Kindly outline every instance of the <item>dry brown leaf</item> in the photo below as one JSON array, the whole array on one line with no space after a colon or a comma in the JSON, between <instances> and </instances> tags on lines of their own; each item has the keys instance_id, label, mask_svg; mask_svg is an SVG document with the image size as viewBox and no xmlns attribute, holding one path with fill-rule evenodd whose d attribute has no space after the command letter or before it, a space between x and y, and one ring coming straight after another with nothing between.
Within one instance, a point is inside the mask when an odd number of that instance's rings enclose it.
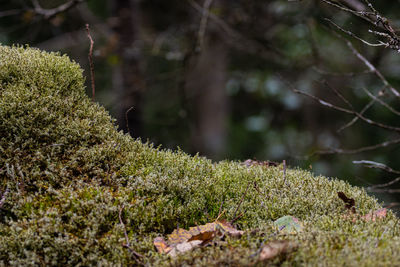
<instances>
[{"instance_id":1,"label":"dry brown leaf","mask_svg":"<svg viewBox=\"0 0 400 267\"><path fill-rule=\"evenodd\" d=\"M263 261L275 258L275 257L289 253L293 251L298 248L297 244L291 241L285 240L276 240L268 243L269 244L264 245L261 251L259 259L261 261Z\"/></svg>"},{"instance_id":2,"label":"dry brown leaf","mask_svg":"<svg viewBox=\"0 0 400 267\"><path fill-rule=\"evenodd\" d=\"M160 237L156 237L153 242L154 245L159 253L166 253L170 252L172 248L165 242L164 238Z\"/></svg>"},{"instance_id":3,"label":"dry brown leaf","mask_svg":"<svg viewBox=\"0 0 400 267\"><path fill-rule=\"evenodd\" d=\"M172 257L175 257L177 254L185 252L192 250L192 249L200 246L201 244L202 246L203 241L199 240L192 240L194 241L184 242L173 247L170 252L166 253Z\"/></svg>"},{"instance_id":4,"label":"dry brown leaf","mask_svg":"<svg viewBox=\"0 0 400 267\"><path fill-rule=\"evenodd\" d=\"M279 163L271 161L260 161L248 159L242 163L247 167L256 166L275 167L279 165Z\"/></svg>"},{"instance_id":5,"label":"dry brown leaf","mask_svg":"<svg viewBox=\"0 0 400 267\"><path fill-rule=\"evenodd\" d=\"M366 221L375 221L376 219L380 219L386 217L387 211L387 209L385 208L384 208L371 212L361 218L364 219Z\"/></svg>"},{"instance_id":6,"label":"dry brown leaf","mask_svg":"<svg viewBox=\"0 0 400 267\"><path fill-rule=\"evenodd\" d=\"M363 220L367 222L373 221L371 222L373 222L377 220L377 219L381 219L387 216L387 210L386 208L382 208L375 211L372 211L367 214L363 216L362 216L358 214L350 214L344 215L344 218L347 219L351 220L354 223L358 221L356 220Z\"/></svg>"}]
</instances>

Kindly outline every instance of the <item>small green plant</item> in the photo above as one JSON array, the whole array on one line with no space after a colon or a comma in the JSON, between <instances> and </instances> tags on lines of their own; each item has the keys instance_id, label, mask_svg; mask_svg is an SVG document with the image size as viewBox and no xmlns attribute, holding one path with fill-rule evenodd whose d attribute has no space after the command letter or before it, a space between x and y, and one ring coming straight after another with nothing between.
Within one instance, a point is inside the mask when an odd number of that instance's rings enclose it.
<instances>
[{"instance_id":1,"label":"small green plant","mask_svg":"<svg viewBox=\"0 0 400 267\"><path fill-rule=\"evenodd\" d=\"M389 211L385 217L375 221L350 220L345 217L347 210L336 192L343 192L355 201L355 208L361 217L382 207L362 189L339 180L313 176L310 172L298 169L287 169L284 176L282 166L247 166L238 162L225 161L216 163L202 157L156 148L118 132L113 120L101 106L92 102L85 94L81 68L67 57L30 48L0 46L0 189L2 205L0 209L0 265L41 265L45 266L58 265L202 265L206 266L264 264L257 259L262 245L272 240L288 240L296 244L297 249L283 257L272 259L267 263L271 265L375 266L400 265L398 219ZM226 219L233 219L239 204L242 215L236 222L236 228L246 231L240 238L225 237L219 244L196 249L173 258L156 252L153 243L155 237L168 235L178 226L186 229L215 220L220 213L221 202ZM277 230L273 222L286 215L295 216L302 224L301 230L295 234Z\"/></svg>"}]
</instances>

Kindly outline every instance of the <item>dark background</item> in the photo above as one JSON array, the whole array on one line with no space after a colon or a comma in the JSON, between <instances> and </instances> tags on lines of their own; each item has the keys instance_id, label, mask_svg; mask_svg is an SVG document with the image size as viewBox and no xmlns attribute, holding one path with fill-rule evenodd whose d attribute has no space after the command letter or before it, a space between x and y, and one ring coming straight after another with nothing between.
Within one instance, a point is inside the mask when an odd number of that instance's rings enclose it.
<instances>
[{"instance_id":1,"label":"dark background","mask_svg":"<svg viewBox=\"0 0 400 267\"><path fill-rule=\"evenodd\" d=\"M337 177L359 186L384 183L396 178L396 174L352 164L353 160L370 160L382 163L396 170L400 163L397 144L362 153L346 154L321 154L315 152L332 148L356 149L399 138L399 134L359 121L339 133L339 128L352 120L354 116L327 108L307 97L296 94L291 90L292 86L339 106L348 107L324 82L341 92L358 112L372 100L362 88L376 94L384 87L376 75L366 72L367 68L334 32L346 38L378 69L395 88L400 87L400 54L388 48L369 46L333 27L326 18L366 40L376 44L381 39L367 30L377 30L371 23L322 1L208 0L123 0L107 1L103 0L71 1L71 7L64 12L50 13L70 1L55 0L29 1L0 1L0 42L7 45L24 44L49 51L60 51L67 54L84 68L87 81L87 93L91 96L88 54L89 43L84 24L89 23L95 42L93 56L95 72L96 102L104 105L117 120L120 129L127 132L129 128L132 135L165 148L180 149L191 154L199 153L214 160L228 159L241 161L248 159L285 161L291 166L309 169L318 174ZM376 1L375 8L388 19L395 30L400 25L400 1ZM390 125L399 126L399 116L376 102L365 114L368 118ZM398 194L384 192L374 194L387 205L397 208ZM336 1L352 9L368 10L365 1L359 0ZM399 100L388 92L381 97L394 108L400 109ZM394 183L388 189L398 189Z\"/></svg>"}]
</instances>

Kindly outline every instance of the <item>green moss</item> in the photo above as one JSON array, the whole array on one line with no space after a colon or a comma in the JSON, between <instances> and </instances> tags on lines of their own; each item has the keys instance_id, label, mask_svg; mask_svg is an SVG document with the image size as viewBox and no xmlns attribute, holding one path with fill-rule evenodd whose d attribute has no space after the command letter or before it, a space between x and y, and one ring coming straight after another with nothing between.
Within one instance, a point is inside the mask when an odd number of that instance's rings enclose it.
<instances>
[{"instance_id":1,"label":"green moss","mask_svg":"<svg viewBox=\"0 0 400 267\"><path fill-rule=\"evenodd\" d=\"M289 169L284 180L281 167L247 167L237 162L224 162L216 163L199 156L192 157L180 151L173 152L152 147L117 131L113 120L103 108L91 102L84 92L82 70L65 56L29 48L0 46L0 158L0 194L8 187L10 191L0 212L0 265L136 265L135 259L123 245L125 241L124 229L119 220L120 208L132 249L144 256L142 263L150 265L265 265L257 260L257 252L262 244L275 239L288 239L296 242L300 248L285 257L278 257L267 264L289 266L303 265L312 266L371 266L400 265L400 245L398 219L390 211L384 219L372 223L359 220L354 223L343 217L346 211L342 202L337 196L337 191L342 191L356 200L356 208L361 215L380 208L379 204L363 190L339 180L313 176L310 172L297 169ZM239 210L244 213L237 222L237 227L247 231L240 239L228 238L218 241L217 245L197 249L173 259L155 252L152 242L154 237L171 233L177 226L188 227L209 222L217 217L222 201L225 218L231 219L247 187L248 191ZM276 232L273 221L285 215L294 215L303 223L303 231L294 235Z\"/></svg>"}]
</instances>

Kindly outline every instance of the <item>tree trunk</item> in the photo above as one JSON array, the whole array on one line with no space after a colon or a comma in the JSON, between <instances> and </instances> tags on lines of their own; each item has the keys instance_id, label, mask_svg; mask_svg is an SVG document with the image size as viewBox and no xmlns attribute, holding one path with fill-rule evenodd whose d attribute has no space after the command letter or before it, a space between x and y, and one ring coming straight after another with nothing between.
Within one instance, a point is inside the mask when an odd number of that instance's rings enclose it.
<instances>
[{"instance_id":1,"label":"tree trunk","mask_svg":"<svg viewBox=\"0 0 400 267\"><path fill-rule=\"evenodd\" d=\"M219 36L215 34L209 38L205 38L201 52L192 56L189 60L189 64L186 75L185 89L192 100L195 120L195 125L192 131L192 141L194 150L205 156L215 159L222 157L225 151L227 131L228 99L225 88L227 73L227 55L226 50L227 48Z\"/></svg>"},{"instance_id":2,"label":"tree trunk","mask_svg":"<svg viewBox=\"0 0 400 267\"><path fill-rule=\"evenodd\" d=\"M145 81L141 74L140 65L140 47L138 47L140 14L138 0L116 0L111 2L113 3L113 12L117 20L113 28L118 41L117 54L120 61L119 65L114 71L113 76L113 87L117 98L116 115L119 127L127 133L129 129L130 134L135 137L141 136L142 132L142 113L141 100L145 86ZM127 113L130 108L132 109Z\"/></svg>"}]
</instances>

